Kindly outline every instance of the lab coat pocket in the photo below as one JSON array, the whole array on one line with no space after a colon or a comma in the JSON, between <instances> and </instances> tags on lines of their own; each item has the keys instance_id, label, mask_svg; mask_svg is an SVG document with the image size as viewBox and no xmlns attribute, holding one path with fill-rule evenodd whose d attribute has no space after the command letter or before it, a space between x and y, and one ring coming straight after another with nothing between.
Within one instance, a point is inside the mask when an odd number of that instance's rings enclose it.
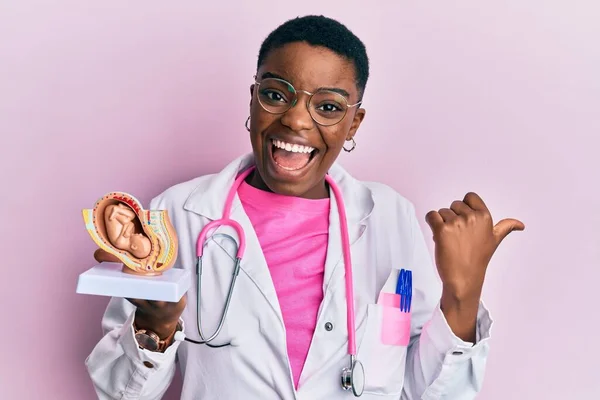
<instances>
[{"instance_id":1,"label":"lab coat pocket","mask_svg":"<svg viewBox=\"0 0 600 400\"><path fill-rule=\"evenodd\" d=\"M411 312L405 312L400 309L400 295L388 293L381 293L378 304L382 306L381 340L384 345L408 346L410 340Z\"/></svg>"},{"instance_id":2,"label":"lab coat pocket","mask_svg":"<svg viewBox=\"0 0 600 400\"><path fill-rule=\"evenodd\" d=\"M401 312L399 306L389 305L393 296L385 298L377 304L368 304L367 329L359 351L359 359L364 363L365 375L365 392L373 394L398 396L402 393L408 344L410 336L410 313Z\"/></svg>"}]
</instances>

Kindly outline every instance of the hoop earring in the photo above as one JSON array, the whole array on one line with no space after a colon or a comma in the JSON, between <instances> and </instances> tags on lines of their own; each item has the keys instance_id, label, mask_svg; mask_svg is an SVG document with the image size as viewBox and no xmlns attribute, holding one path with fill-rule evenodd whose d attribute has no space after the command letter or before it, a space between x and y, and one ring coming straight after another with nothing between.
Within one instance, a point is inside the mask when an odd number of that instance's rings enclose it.
<instances>
[{"instance_id":1,"label":"hoop earring","mask_svg":"<svg viewBox=\"0 0 600 400\"><path fill-rule=\"evenodd\" d=\"M249 116L246 121L245 124L245 126L248 132L250 132L250 128L249 128L248 124L250 121L250 116Z\"/></svg>"},{"instance_id":2,"label":"hoop earring","mask_svg":"<svg viewBox=\"0 0 600 400\"><path fill-rule=\"evenodd\" d=\"M356 146L356 142L355 142L354 138L349 139L352 141L352 147L349 149L348 149L344 146L343 145L343 150L347 152L350 152L354 150Z\"/></svg>"}]
</instances>

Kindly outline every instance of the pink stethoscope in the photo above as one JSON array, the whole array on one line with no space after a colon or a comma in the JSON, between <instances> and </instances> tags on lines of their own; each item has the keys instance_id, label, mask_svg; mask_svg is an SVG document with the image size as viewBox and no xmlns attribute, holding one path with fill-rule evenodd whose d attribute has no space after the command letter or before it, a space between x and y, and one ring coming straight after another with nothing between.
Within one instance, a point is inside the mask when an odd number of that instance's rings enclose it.
<instances>
[{"instance_id":1,"label":"pink stethoscope","mask_svg":"<svg viewBox=\"0 0 600 400\"><path fill-rule=\"evenodd\" d=\"M241 260L244 254L246 245L244 231L240 224L229 218L234 198L241 183L256 168L253 166L241 173L236 179L230 190L226 199L224 211L222 218L208 223L199 234L197 241L197 262L196 266L198 291L197 302L197 326L201 341L197 341L187 338L183 332L177 332L174 340L185 341L197 344L205 344L210 347L216 348L231 345L231 343L216 345L210 344L219 334L223 326L230 303L236 279L239 273ZM206 339L201 330L200 300L203 250L209 231L221 226L229 226L235 230L238 236L239 246L231 236L224 234L218 234L235 242L237 251L232 279L229 288L228 294L218 327L214 334ZM362 396L365 380L364 366L356 357L355 324L352 270L346 212L341 193L338 187L330 176L326 174L325 179L333 191L337 202L341 227L341 235L343 256L345 268L345 281L347 312L348 352L350 356L350 366L342 369L341 384L344 390L351 390L356 397Z\"/></svg>"}]
</instances>

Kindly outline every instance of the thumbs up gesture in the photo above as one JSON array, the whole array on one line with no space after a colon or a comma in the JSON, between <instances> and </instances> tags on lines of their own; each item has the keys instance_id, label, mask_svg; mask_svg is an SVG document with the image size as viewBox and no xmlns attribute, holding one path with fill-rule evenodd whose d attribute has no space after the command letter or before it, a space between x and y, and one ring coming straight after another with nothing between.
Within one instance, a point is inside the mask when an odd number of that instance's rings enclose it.
<instances>
[{"instance_id":1,"label":"thumbs up gesture","mask_svg":"<svg viewBox=\"0 0 600 400\"><path fill-rule=\"evenodd\" d=\"M504 219L494 225L490 212L482 199L476 193L468 193L462 201L454 201L449 208L444 208L437 211L430 211L426 216L426 220L432 231L435 245L435 260L445 293L458 300L478 301L481 293L488 264L499 245L508 234L514 231L522 231L525 227L521 221L514 219Z\"/></svg>"}]
</instances>

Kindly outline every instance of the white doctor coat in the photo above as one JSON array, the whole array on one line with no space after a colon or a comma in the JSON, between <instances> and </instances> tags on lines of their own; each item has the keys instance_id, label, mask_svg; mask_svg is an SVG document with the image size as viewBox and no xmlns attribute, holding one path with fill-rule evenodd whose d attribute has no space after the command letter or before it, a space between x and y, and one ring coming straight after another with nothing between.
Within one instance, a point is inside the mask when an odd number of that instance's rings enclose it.
<instances>
[{"instance_id":1,"label":"white doctor coat","mask_svg":"<svg viewBox=\"0 0 600 400\"><path fill-rule=\"evenodd\" d=\"M237 196L234 201L231 217L242 225L245 231L247 246L225 324L214 344L233 340L234 345L215 349L187 342L175 342L163 354L142 350L136 344L133 331L134 306L122 298L111 298L102 322L104 334L85 362L99 399L160 399L170 384L179 362L183 375L182 399L342 400L355 397L341 388L340 373L350 363L347 351L346 302L339 219L335 197L331 196L329 239L323 286L324 298L319 310L316 328L298 388L295 390L287 355L285 327L273 283L255 232ZM477 340L475 344L464 342L452 333L439 307L441 285L427 248L412 204L384 184L357 181L336 163L329 172L340 188L346 205L354 277L357 357L364 365L366 384L362 399L472 399L481 388L489 346L488 342L492 321L484 304L480 304L477 325ZM200 177L171 187L151 201L150 209L167 209L179 238L179 254L175 267L195 271L197 236L204 225L222 216L226 196L237 174L254 161L250 153L234 161L218 173ZM409 346L382 344L381 328L385 305L378 304L379 294L393 269L411 269L413 273L412 319ZM218 238L208 242L204 253L201 309L203 334L210 335L215 330L221 314L231 277L233 248ZM193 283L182 318L185 334L198 341L196 312L197 288ZM231 233L227 227L220 232Z\"/></svg>"}]
</instances>

